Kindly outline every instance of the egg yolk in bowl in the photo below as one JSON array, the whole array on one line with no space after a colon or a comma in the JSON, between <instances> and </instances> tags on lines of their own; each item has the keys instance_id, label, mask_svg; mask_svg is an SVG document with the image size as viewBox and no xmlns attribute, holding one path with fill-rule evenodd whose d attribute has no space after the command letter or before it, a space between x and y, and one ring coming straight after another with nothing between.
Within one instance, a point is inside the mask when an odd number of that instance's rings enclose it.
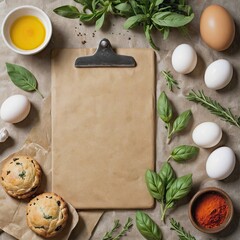
<instances>
[{"instance_id":1,"label":"egg yolk in bowl","mask_svg":"<svg viewBox=\"0 0 240 240\"><path fill-rule=\"evenodd\" d=\"M46 32L45 28L42 22L37 17L33 16L22 16L15 20L12 25L10 31L10 36L13 44L20 49L25 50L30 50L34 49L38 47L43 43L45 38Z\"/></svg>"}]
</instances>

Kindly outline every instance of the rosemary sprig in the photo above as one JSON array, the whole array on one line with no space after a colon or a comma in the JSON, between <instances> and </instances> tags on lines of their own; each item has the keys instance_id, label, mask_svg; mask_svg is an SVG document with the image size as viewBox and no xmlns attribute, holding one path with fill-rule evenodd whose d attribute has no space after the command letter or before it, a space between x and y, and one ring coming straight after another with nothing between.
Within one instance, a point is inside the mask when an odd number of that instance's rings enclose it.
<instances>
[{"instance_id":1,"label":"rosemary sprig","mask_svg":"<svg viewBox=\"0 0 240 240\"><path fill-rule=\"evenodd\" d=\"M113 227L110 231L105 233L104 238L103 236L102 240L120 240L121 238L121 237L125 236L127 232L131 229L133 225L132 220L133 222L133 219L129 217L127 220L127 221L120 232L114 237L113 235L121 226L120 222L119 220L115 220L114 222L114 226Z\"/></svg>"},{"instance_id":2,"label":"rosemary sprig","mask_svg":"<svg viewBox=\"0 0 240 240\"><path fill-rule=\"evenodd\" d=\"M200 90L196 92L193 90L192 89L186 97L189 101L192 101L198 104L199 103L200 104L207 109L213 114L220 117L221 119L222 120L240 128L240 116L235 115L232 113L230 108L226 108L216 101L205 95L203 90Z\"/></svg>"},{"instance_id":3,"label":"rosemary sprig","mask_svg":"<svg viewBox=\"0 0 240 240\"><path fill-rule=\"evenodd\" d=\"M177 87L175 88L180 89L180 86L179 88L178 83L174 78L170 71L166 71L165 70L161 71L161 72L164 77L166 81L167 87L168 85L169 90L173 92L173 87Z\"/></svg>"},{"instance_id":4,"label":"rosemary sprig","mask_svg":"<svg viewBox=\"0 0 240 240\"><path fill-rule=\"evenodd\" d=\"M172 227L169 229L176 231L177 235L178 233L179 239L180 240L196 240L196 238L190 234L191 233L185 231L185 229L181 226L179 222L178 222L172 218L171 217L170 222Z\"/></svg>"}]
</instances>

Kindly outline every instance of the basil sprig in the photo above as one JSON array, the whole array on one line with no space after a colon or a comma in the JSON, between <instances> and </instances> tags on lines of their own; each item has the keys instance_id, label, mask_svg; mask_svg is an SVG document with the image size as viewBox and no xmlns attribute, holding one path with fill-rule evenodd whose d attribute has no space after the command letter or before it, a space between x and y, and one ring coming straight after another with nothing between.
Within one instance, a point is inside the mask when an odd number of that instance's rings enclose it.
<instances>
[{"instance_id":1,"label":"basil sprig","mask_svg":"<svg viewBox=\"0 0 240 240\"><path fill-rule=\"evenodd\" d=\"M185 129L188 125L192 117L192 113L191 110L189 110L185 111L178 116L174 121L173 124L171 123L173 119L173 113L172 106L165 92L163 90L160 95L157 102L157 109L158 115L165 124L168 131L167 137L168 141L167 141L169 144L174 135L180 132Z\"/></svg>"},{"instance_id":2,"label":"basil sprig","mask_svg":"<svg viewBox=\"0 0 240 240\"><path fill-rule=\"evenodd\" d=\"M140 26L142 27L146 38L149 43L154 49L159 50L159 49L154 42L152 36L152 31L157 31L161 32L163 39L167 39L171 28L182 28L193 20L194 14L190 5L187 5L185 0L154 0L150 1L142 0L108 0L104 1L96 0L73 0L82 5L82 11L79 11L75 6L65 5L52 10L59 15L68 18L79 18L83 22L94 22L96 29L100 29L104 25L107 15L117 15L126 18L124 25L124 29L131 29Z\"/></svg>"},{"instance_id":3,"label":"basil sprig","mask_svg":"<svg viewBox=\"0 0 240 240\"><path fill-rule=\"evenodd\" d=\"M192 185L192 174L190 174L177 178L175 173L169 162L165 162L162 166L158 174L150 170L146 171L145 179L148 189L148 190L152 197L156 199L161 205L161 214L162 212L161 220L165 221L165 217L167 210L174 207L176 201L183 198L190 192Z\"/></svg>"},{"instance_id":4,"label":"basil sprig","mask_svg":"<svg viewBox=\"0 0 240 240\"><path fill-rule=\"evenodd\" d=\"M137 211L136 214L136 225L139 231L144 238L148 240L162 240L162 233L160 229L156 223L145 213L141 211Z\"/></svg>"},{"instance_id":5,"label":"basil sprig","mask_svg":"<svg viewBox=\"0 0 240 240\"><path fill-rule=\"evenodd\" d=\"M184 145L180 145L182 146L178 146L173 149L170 156L169 155L169 159L171 158L177 162L181 162L192 159L193 158L197 156L199 152L199 148L194 146Z\"/></svg>"},{"instance_id":6,"label":"basil sprig","mask_svg":"<svg viewBox=\"0 0 240 240\"><path fill-rule=\"evenodd\" d=\"M31 91L35 91L43 98L44 98L40 91L38 90L37 85L37 81L35 77L30 71L23 67L18 65L7 63L6 62L7 71L10 78L13 83L22 90L30 92Z\"/></svg>"}]
</instances>

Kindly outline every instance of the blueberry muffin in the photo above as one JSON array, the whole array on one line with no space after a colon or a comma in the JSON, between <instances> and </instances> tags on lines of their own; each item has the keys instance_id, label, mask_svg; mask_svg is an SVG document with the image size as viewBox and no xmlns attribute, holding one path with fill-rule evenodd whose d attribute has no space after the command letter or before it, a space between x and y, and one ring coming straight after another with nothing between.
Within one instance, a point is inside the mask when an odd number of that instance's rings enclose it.
<instances>
[{"instance_id":1,"label":"blueberry muffin","mask_svg":"<svg viewBox=\"0 0 240 240\"><path fill-rule=\"evenodd\" d=\"M22 199L28 198L34 194L39 186L41 181L42 171L40 166L36 160L29 156L14 156L9 159L4 165L2 169L1 176L1 183L6 192L11 196L15 198Z\"/></svg>"},{"instance_id":2,"label":"blueberry muffin","mask_svg":"<svg viewBox=\"0 0 240 240\"><path fill-rule=\"evenodd\" d=\"M56 235L65 227L68 217L68 208L66 203L61 197L54 193L44 193L33 198L28 204L27 209L27 222L30 229L39 235L43 237L48 238L52 237Z\"/></svg>"}]
</instances>

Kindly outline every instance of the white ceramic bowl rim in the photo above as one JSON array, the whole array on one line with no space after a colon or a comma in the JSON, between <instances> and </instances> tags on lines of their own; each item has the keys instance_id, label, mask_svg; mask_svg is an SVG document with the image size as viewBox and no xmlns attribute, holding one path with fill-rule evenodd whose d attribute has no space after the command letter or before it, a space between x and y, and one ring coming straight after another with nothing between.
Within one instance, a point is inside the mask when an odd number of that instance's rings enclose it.
<instances>
[{"instance_id":1,"label":"white ceramic bowl rim","mask_svg":"<svg viewBox=\"0 0 240 240\"><path fill-rule=\"evenodd\" d=\"M1 30L4 42L10 49L17 53L24 55L31 55L39 52L45 48L49 42L51 38L52 34L52 25L50 20L47 14L42 10L41 9L31 5L23 5L12 10L7 14L3 21ZM34 49L30 50L23 50L16 47L11 41L11 39L9 33L9 29L12 23L18 18L25 15L32 15L38 17L44 25L46 32L45 40L44 41L41 45Z\"/></svg>"}]
</instances>

